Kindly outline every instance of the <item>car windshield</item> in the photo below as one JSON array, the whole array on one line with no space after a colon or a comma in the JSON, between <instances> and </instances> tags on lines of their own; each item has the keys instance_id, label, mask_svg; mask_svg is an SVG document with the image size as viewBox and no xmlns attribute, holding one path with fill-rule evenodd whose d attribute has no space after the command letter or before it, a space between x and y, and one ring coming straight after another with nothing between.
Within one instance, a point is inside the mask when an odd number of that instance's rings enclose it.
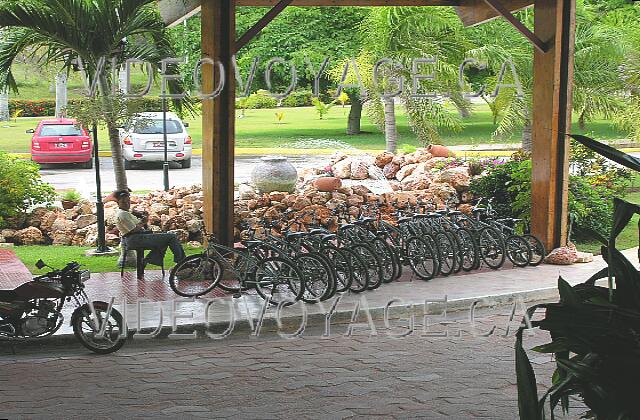
<instances>
[{"instance_id":1,"label":"car windshield","mask_svg":"<svg viewBox=\"0 0 640 420\"><path fill-rule=\"evenodd\" d=\"M73 124L56 124L54 125L43 125L40 132L40 136L47 137L51 137L58 136L56 137L75 136L84 136L81 130Z\"/></svg>"},{"instance_id":2,"label":"car windshield","mask_svg":"<svg viewBox=\"0 0 640 420\"><path fill-rule=\"evenodd\" d=\"M142 122L135 125L134 129L134 133L139 134L163 134L163 119L157 120L146 120ZM179 121L173 120L166 120L167 134L178 134L183 132L182 127Z\"/></svg>"}]
</instances>

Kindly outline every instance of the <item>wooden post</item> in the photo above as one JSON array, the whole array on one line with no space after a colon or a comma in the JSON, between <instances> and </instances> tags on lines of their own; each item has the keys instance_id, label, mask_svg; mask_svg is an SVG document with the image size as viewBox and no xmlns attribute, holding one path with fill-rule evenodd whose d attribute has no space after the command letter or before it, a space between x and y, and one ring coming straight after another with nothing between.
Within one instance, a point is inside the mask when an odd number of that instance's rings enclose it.
<instances>
[{"instance_id":1,"label":"wooden post","mask_svg":"<svg viewBox=\"0 0 640 420\"><path fill-rule=\"evenodd\" d=\"M532 156L533 162L532 185L532 229L534 234L539 237L549 250L566 244L568 212L568 163L569 143L565 134L570 131L572 102L573 62L575 31L575 0L535 0L535 34L550 47L546 53L534 49L534 61L532 126Z\"/></svg>"},{"instance_id":2,"label":"wooden post","mask_svg":"<svg viewBox=\"0 0 640 420\"><path fill-rule=\"evenodd\" d=\"M201 5L202 47L203 56L223 63L225 75L225 84L221 94L214 99L204 99L202 108L203 128L203 153L202 157L203 167L204 219L208 231L214 233L221 244L232 245L234 241L234 157L235 135L235 76L232 64L232 57L235 46L235 0L203 0ZM202 65L202 91L206 94L213 92L220 76L213 65Z\"/></svg>"}]
</instances>

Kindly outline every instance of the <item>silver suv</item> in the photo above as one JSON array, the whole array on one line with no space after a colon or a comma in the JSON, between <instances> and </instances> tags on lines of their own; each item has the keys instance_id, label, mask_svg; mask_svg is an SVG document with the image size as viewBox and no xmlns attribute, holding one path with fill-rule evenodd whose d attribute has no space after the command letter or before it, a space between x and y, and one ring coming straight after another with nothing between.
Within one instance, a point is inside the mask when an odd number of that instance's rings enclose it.
<instances>
[{"instance_id":1,"label":"silver suv","mask_svg":"<svg viewBox=\"0 0 640 420\"><path fill-rule=\"evenodd\" d=\"M163 162L164 155L163 116L162 112L141 113L133 122L131 127L120 130L120 138L123 149L125 161L125 169L132 169L135 162ZM168 153L168 160L181 163L182 168L190 168L192 155L192 140L187 131L188 124L184 124L176 114L168 112L166 118Z\"/></svg>"}]
</instances>

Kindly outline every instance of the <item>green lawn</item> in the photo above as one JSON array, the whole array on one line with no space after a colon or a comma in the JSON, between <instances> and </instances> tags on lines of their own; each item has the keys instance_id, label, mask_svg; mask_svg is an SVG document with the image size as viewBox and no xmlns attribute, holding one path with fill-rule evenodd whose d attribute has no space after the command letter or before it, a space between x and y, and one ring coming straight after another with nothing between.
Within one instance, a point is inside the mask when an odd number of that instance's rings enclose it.
<instances>
[{"instance_id":1,"label":"green lawn","mask_svg":"<svg viewBox=\"0 0 640 420\"><path fill-rule=\"evenodd\" d=\"M296 142L315 139L341 141L359 149L384 149L384 135L363 115L362 128L363 134L355 136L345 135L348 107L343 108L338 106L331 109L325 119L319 120L314 108L279 108L277 112L283 112L285 116L281 124L277 122L274 109L246 110L243 117L236 120L237 143L238 148L287 147L295 146ZM486 106L476 106L475 113L465 121L465 129L459 133L443 133L442 140L445 145L452 145L490 143L493 128L490 112ZM25 131L36 126L39 118L20 118L15 122L3 123L0 127L0 151L23 153L30 151L30 136ZM589 124L587 132L599 139L625 138L625 134L617 131L612 122L599 120ZM402 109L398 106L399 145L408 144L419 146L417 139L408 126L406 116ZM202 141L201 131L202 125L201 117L186 119L190 124L189 130L196 148L201 147ZM101 141L101 150L108 150L105 130L101 130L99 134ZM499 141L518 143L520 139L520 132L510 138ZM574 133L582 132L574 126Z\"/></svg>"},{"instance_id":2,"label":"green lawn","mask_svg":"<svg viewBox=\"0 0 640 420\"><path fill-rule=\"evenodd\" d=\"M37 274L41 274L47 270L38 270L35 266L36 261L41 258L47 264L55 268L61 268L71 261L75 261L82 264L83 268L87 269L93 272L115 272L119 271L117 264L118 256L94 257L89 257L85 256L85 250L95 249L88 247L66 246L17 246L10 249L19 257L32 273ZM165 260L165 268L168 270L174 265L172 253L168 250ZM201 252L201 248L193 248L185 245L185 252L189 255L195 254ZM126 268L126 271L135 271L135 268ZM150 266L152 270L158 267Z\"/></svg>"}]
</instances>

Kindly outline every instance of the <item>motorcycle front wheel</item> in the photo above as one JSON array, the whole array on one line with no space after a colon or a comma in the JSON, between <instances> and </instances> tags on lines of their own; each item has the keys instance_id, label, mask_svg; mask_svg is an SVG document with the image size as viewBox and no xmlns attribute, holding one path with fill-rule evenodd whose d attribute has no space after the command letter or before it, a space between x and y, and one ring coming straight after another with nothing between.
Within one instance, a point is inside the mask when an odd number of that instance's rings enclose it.
<instances>
[{"instance_id":1,"label":"motorcycle front wheel","mask_svg":"<svg viewBox=\"0 0 640 420\"><path fill-rule=\"evenodd\" d=\"M93 302L94 310L93 312L88 304L86 304L76 309L73 314L71 322L75 336L84 347L98 354L109 354L117 351L124 345L127 338L127 332L124 326L122 315L114 308L112 308L108 318L108 304L104 302Z\"/></svg>"}]
</instances>

